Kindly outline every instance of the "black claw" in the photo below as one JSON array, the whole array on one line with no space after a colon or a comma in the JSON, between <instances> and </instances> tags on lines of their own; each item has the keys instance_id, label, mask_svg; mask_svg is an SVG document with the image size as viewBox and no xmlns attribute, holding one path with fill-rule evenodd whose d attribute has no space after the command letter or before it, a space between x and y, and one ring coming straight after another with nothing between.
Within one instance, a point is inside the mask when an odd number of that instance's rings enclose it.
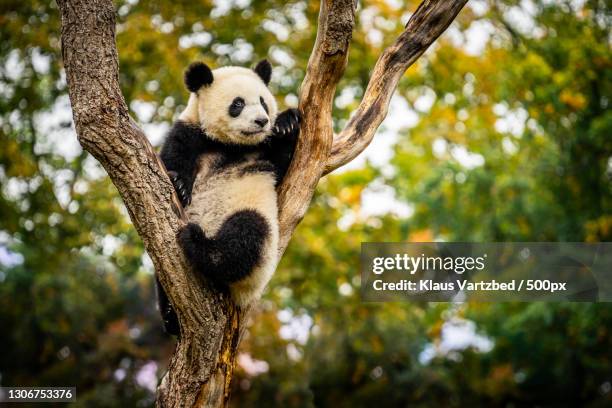
<instances>
[{"instance_id":1,"label":"black claw","mask_svg":"<svg viewBox=\"0 0 612 408\"><path fill-rule=\"evenodd\" d=\"M186 184L180 176L173 171L168 172L176 192L179 198L181 203L184 207L188 205L191 201L189 195L188 189Z\"/></svg>"},{"instance_id":2,"label":"black claw","mask_svg":"<svg viewBox=\"0 0 612 408\"><path fill-rule=\"evenodd\" d=\"M272 131L274 135L280 137L291 136L295 136L299 130L301 119L300 112L296 109L290 109L282 114L277 121Z\"/></svg>"}]
</instances>

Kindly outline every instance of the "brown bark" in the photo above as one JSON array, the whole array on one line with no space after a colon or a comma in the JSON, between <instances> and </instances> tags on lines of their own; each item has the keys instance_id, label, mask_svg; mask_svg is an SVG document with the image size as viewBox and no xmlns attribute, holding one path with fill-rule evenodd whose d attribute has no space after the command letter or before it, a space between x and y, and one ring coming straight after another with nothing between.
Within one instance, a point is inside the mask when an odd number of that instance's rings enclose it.
<instances>
[{"instance_id":1,"label":"brown bark","mask_svg":"<svg viewBox=\"0 0 612 408\"><path fill-rule=\"evenodd\" d=\"M299 98L299 109L303 117L298 145L287 175L279 191L279 214L280 230L279 255L282 256L294 230L303 217L308 207L317 184L323 172L331 147L333 134L332 127L332 105L336 87L343 74L348 58L348 49L354 23L354 0L321 1L316 41L309 59L305 78L301 86Z\"/></svg>"},{"instance_id":2,"label":"brown bark","mask_svg":"<svg viewBox=\"0 0 612 408\"><path fill-rule=\"evenodd\" d=\"M175 236L187 220L163 165L141 130L130 117L118 81L118 59L115 41L115 11L111 0L57 0L62 15L62 51L77 134L81 145L103 165L119 192L154 264L156 272L178 315L182 332L168 370L158 388L157 405L165 407L227 406L235 357L247 310L239 310L224 296L210 289L204 280L188 268ZM331 114L336 85L344 72L354 21L355 5L353 0L322 0L317 36L300 93L300 108L303 118L299 143L288 174L279 191L280 242L279 253L283 253L295 228L306 212L317 184L322 175L349 161L366 147L386 113L387 105L401 75L444 30L467 1L424 1L410 20L404 33L379 59L359 109L344 131L333 141Z\"/></svg>"}]
</instances>

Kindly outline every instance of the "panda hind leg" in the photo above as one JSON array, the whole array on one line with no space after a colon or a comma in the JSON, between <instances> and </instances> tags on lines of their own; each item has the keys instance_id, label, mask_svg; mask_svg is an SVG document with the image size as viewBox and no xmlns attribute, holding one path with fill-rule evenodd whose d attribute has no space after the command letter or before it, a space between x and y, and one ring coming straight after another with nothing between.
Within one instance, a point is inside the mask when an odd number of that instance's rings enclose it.
<instances>
[{"instance_id":1,"label":"panda hind leg","mask_svg":"<svg viewBox=\"0 0 612 408\"><path fill-rule=\"evenodd\" d=\"M189 222L179 233L179 242L188 261L195 269L202 269L206 263L205 259L206 257L206 247L209 241L206 237L201 227L197 223Z\"/></svg>"},{"instance_id":2,"label":"panda hind leg","mask_svg":"<svg viewBox=\"0 0 612 408\"><path fill-rule=\"evenodd\" d=\"M254 210L242 210L235 213L226 219L214 237L208 239L199 225L191 222L180 231L179 240L186 256L191 265L198 271L205 274L208 278L221 287L226 288L232 283L236 282L248 276L261 260L265 242L270 233L269 224L261 214Z\"/></svg>"}]
</instances>

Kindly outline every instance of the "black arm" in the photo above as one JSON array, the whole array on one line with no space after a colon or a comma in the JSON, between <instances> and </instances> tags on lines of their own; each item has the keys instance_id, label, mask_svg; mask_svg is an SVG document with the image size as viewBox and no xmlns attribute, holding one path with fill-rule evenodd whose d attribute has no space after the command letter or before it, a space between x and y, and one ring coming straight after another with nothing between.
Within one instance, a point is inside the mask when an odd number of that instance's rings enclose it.
<instances>
[{"instance_id":1,"label":"black arm","mask_svg":"<svg viewBox=\"0 0 612 408\"><path fill-rule=\"evenodd\" d=\"M184 207L191 202L191 193L195 177L195 173L197 165L197 160L203 149L204 141L204 136L203 132L199 126L180 121L176 121L168 135L160 153L160 157L170 175L175 188Z\"/></svg>"},{"instance_id":2,"label":"black arm","mask_svg":"<svg viewBox=\"0 0 612 408\"><path fill-rule=\"evenodd\" d=\"M267 160L271 161L275 167L276 173L277 185L281 183L287 171L292 159L299 135L301 117L298 109L288 109L278 115L273 130L272 135L268 138L265 152Z\"/></svg>"}]
</instances>

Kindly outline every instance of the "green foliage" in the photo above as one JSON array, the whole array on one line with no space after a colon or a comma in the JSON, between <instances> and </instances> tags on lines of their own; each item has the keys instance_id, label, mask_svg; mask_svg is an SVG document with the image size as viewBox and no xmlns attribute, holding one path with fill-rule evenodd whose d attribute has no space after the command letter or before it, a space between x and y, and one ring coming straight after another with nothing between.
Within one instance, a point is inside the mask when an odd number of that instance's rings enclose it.
<instances>
[{"instance_id":1,"label":"green foliage","mask_svg":"<svg viewBox=\"0 0 612 408\"><path fill-rule=\"evenodd\" d=\"M611 402L612 309L607 304L374 304L359 301L359 251L361 242L421 240L528 241L608 241L612 239L612 118L609 107L612 91L611 10L607 1L559 2L472 1L449 31L403 76L397 93L402 119L412 111L417 120L398 131L388 122L375 140L393 138L392 160L382 165L371 155L372 163L325 177L290 246L241 346L232 399L234 406L609 406ZM155 309L151 266L114 187L93 159L79 150L71 123L59 41L60 22L54 1L6 1L0 4L0 325L0 385L76 385L79 406L151 406L151 374L162 375L173 341L164 335ZM251 65L265 56L274 64L273 89L281 105L293 106L316 33L317 3L296 1L212 2L116 1L122 89L135 115L154 143L187 101L181 71L193 60L202 59L214 66L228 64ZM339 130L356 107L380 52L396 37L417 2L361 1L348 64L334 108L334 127ZM383 186L403 205L401 212L370 211L393 197L370 194ZM460 39L474 37L475 27L490 37L481 51L473 52ZM469 328L471 341L458 346L452 327Z\"/></svg>"}]
</instances>

